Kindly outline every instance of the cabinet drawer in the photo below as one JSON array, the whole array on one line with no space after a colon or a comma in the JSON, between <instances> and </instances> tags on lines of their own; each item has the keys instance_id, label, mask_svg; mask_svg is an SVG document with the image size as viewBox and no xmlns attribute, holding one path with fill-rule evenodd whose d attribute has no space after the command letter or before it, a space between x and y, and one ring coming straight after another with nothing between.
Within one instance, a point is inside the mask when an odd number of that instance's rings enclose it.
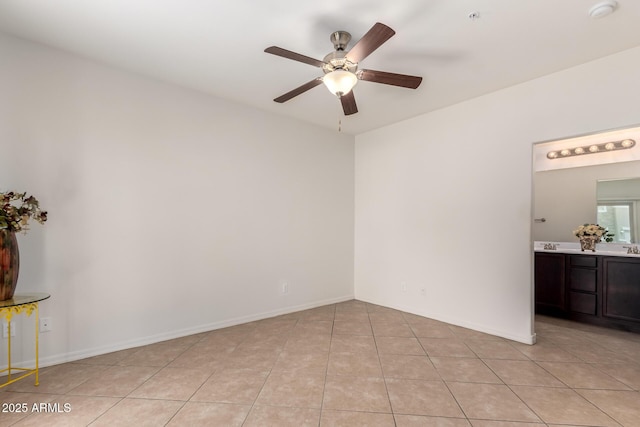
<instances>
[{"instance_id":1,"label":"cabinet drawer","mask_svg":"<svg viewBox=\"0 0 640 427\"><path fill-rule=\"evenodd\" d=\"M577 255L570 255L570 266L588 267L595 268L597 267L597 256Z\"/></svg>"},{"instance_id":2,"label":"cabinet drawer","mask_svg":"<svg viewBox=\"0 0 640 427\"><path fill-rule=\"evenodd\" d=\"M570 289L583 291L590 292L596 292L597 288L597 270L582 268L570 268Z\"/></svg>"},{"instance_id":3,"label":"cabinet drawer","mask_svg":"<svg viewBox=\"0 0 640 427\"><path fill-rule=\"evenodd\" d=\"M582 313L592 315L596 315L597 312L596 307L596 295L577 292L570 292L569 299L569 305L572 312Z\"/></svg>"}]
</instances>

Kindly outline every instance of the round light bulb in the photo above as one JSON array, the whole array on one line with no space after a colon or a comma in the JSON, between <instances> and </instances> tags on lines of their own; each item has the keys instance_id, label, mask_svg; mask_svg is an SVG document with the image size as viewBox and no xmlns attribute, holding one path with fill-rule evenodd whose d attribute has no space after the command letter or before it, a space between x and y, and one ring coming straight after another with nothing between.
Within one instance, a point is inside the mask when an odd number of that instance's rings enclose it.
<instances>
[{"instance_id":1,"label":"round light bulb","mask_svg":"<svg viewBox=\"0 0 640 427\"><path fill-rule=\"evenodd\" d=\"M552 151L548 153L547 156L550 159L554 159L558 157L558 152L554 151Z\"/></svg>"},{"instance_id":2,"label":"round light bulb","mask_svg":"<svg viewBox=\"0 0 640 427\"><path fill-rule=\"evenodd\" d=\"M563 156L567 156L570 155L570 150L566 149L564 149L559 153Z\"/></svg>"},{"instance_id":3,"label":"round light bulb","mask_svg":"<svg viewBox=\"0 0 640 427\"><path fill-rule=\"evenodd\" d=\"M592 153L595 153L599 151L599 149L597 145L593 145L589 147L589 151Z\"/></svg>"},{"instance_id":4,"label":"round light bulb","mask_svg":"<svg viewBox=\"0 0 640 427\"><path fill-rule=\"evenodd\" d=\"M576 154L582 154L584 153L584 149L580 147L579 147L574 150L575 155Z\"/></svg>"},{"instance_id":5,"label":"round light bulb","mask_svg":"<svg viewBox=\"0 0 640 427\"><path fill-rule=\"evenodd\" d=\"M635 143L635 141L630 139L626 139L621 142L622 147L627 148L632 147Z\"/></svg>"},{"instance_id":6,"label":"round light bulb","mask_svg":"<svg viewBox=\"0 0 640 427\"><path fill-rule=\"evenodd\" d=\"M610 142L606 144L605 147L606 150L611 150L615 149L615 144L611 142Z\"/></svg>"}]
</instances>

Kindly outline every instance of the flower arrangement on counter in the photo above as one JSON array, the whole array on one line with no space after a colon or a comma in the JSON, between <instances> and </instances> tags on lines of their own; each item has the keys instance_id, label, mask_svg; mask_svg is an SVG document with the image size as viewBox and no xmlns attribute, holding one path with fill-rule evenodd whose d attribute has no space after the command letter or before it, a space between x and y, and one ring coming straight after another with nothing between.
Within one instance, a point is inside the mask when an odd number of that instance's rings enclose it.
<instances>
[{"instance_id":1,"label":"flower arrangement on counter","mask_svg":"<svg viewBox=\"0 0 640 427\"><path fill-rule=\"evenodd\" d=\"M40 209L38 200L33 196L29 196L25 193L10 192L0 192L0 229L5 229L16 232L21 231L25 232L29 229L28 226L29 220L32 219L42 224L47 221L47 212Z\"/></svg>"},{"instance_id":2,"label":"flower arrangement on counter","mask_svg":"<svg viewBox=\"0 0 640 427\"><path fill-rule=\"evenodd\" d=\"M573 234L580 239L586 237L591 237L598 241L603 240L607 242L612 242L614 234L609 232L607 229L597 224L583 224L573 231Z\"/></svg>"}]
</instances>

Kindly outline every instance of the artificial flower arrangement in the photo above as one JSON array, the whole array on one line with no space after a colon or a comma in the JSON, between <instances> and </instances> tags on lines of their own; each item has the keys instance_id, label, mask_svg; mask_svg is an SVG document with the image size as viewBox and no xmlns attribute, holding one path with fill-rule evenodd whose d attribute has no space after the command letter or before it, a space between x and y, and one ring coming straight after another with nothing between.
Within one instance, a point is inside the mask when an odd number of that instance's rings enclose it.
<instances>
[{"instance_id":1,"label":"artificial flower arrangement","mask_svg":"<svg viewBox=\"0 0 640 427\"><path fill-rule=\"evenodd\" d=\"M27 232L29 220L32 219L42 224L47 221L47 212L40 209L38 200L34 196L29 196L25 193L10 192L0 192L0 229L6 229L10 231L17 232L21 231Z\"/></svg>"},{"instance_id":2,"label":"artificial flower arrangement","mask_svg":"<svg viewBox=\"0 0 640 427\"><path fill-rule=\"evenodd\" d=\"M607 229L597 224L583 224L573 231L574 235L579 238L588 237L593 237L598 241L603 240L607 242L612 242L614 234L609 232Z\"/></svg>"}]
</instances>

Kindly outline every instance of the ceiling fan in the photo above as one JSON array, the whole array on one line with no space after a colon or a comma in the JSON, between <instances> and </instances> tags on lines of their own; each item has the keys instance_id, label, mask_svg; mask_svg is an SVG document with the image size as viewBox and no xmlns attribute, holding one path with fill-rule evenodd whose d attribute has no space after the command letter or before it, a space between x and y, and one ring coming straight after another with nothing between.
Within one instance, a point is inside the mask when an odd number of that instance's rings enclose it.
<instances>
[{"instance_id":1,"label":"ceiling fan","mask_svg":"<svg viewBox=\"0 0 640 427\"><path fill-rule=\"evenodd\" d=\"M283 103L323 83L334 94L340 98L343 109L345 115L356 114L358 110L352 89L359 80L415 89L421 84L422 78L408 75L364 69L358 71L358 63L363 60L395 34L394 30L381 23L376 23L349 51L345 52L347 45L351 39L351 35L345 31L337 31L331 34L330 39L334 45L335 51L326 55L322 61L275 46L267 47L264 52L312 65L323 69L324 76L316 78L274 99L275 102Z\"/></svg>"}]
</instances>

